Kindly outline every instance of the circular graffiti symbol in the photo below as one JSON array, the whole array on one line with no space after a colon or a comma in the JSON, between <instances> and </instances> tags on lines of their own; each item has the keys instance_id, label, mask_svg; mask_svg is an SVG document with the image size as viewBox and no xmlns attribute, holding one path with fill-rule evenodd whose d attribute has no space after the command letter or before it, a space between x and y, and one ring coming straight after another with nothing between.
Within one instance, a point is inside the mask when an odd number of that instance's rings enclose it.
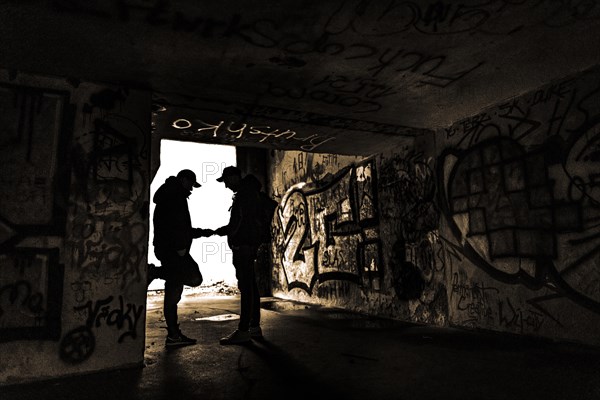
<instances>
[{"instance_id":1,"label":"circular graffiti symbol","mask_svg":"<svg viewBox=\"0 0 600 400\"><path fill-rule=\"evenodd\" d=\"M75 329L66 334L62 340L60 346L60 357L63 361L74 364L81 363L90 357L95 348L95 338L91 330L87 326L82 326Z\"/></svg>"}]
</instances>

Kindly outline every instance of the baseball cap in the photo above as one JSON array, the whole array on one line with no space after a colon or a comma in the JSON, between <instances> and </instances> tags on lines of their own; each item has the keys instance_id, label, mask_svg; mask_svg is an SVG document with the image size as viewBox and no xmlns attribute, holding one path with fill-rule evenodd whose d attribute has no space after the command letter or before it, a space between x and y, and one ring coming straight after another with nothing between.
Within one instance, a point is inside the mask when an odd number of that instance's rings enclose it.
<instances>
[{"instance_id":1,"label":"baseball cap","mask_svg":"<svg viewBox=\"0 0 600 400\"><path fill-rule=\"evenodd\" d=\"M241 178L241 170L238 168L234 166L229 166L225 168L224 167L222 174L222 176L216 179L219 182L223 182L224 179L229 176L240 176Z\"/></svg>"},{"instance_id":2,"label":"baseball cap","mask_svg":"<svg viewBox=\"0 0 600 400\"><path fill-rule=\"evenodd\" d=\"M178 178L186 178L192 181L193 183L192 187L197 188L201 187L201 186L196 180L196 176L194 172L188 169L185 169L180 171L177 175Z\"/></svg>"}]
</instances>

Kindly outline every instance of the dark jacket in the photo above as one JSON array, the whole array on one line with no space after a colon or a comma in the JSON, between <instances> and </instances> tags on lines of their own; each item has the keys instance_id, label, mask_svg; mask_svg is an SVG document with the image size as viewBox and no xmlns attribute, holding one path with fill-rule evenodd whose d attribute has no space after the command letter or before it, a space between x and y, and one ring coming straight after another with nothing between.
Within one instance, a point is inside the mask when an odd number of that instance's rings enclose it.
<instances>
[{"instance_id":1,"label":"dark jacket","mask_svg":"<svg viewBox=\"0 0 600 400\"><path fill-rule=\"evenodd\" d=\"M164 250L173 250L190 249L194 236L187 200L190 192L183 187L176 177L170 176L165 182L156 192L152 200L156 205L153 218L154 228L154 238L153 243L155 247Z\"/></svg>"},{"instance_id":2,"label":"dark jacket","mask_svg":"<svg viewBox=\"0 0 600 400\"><path fill-rule=\"evenodd\" d=\"M245 245L259 246L261 241L258 230L257 221L259 213L259 200L261 184L255 176L248 174L242 179L239 190L235 193L232 205L230 211L230 219L227 225L217 230L217 234L227 234L228 243L231 248L238 246Z\"/></svg>"}]
</instances>

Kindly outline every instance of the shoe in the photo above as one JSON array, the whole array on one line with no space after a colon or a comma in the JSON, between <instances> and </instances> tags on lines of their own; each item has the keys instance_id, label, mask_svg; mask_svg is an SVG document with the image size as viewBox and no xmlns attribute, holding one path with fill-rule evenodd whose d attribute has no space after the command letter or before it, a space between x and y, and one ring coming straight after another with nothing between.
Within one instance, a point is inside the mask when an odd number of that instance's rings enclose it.
<instances>
[{"instance_id":1,"label":"shoe","mask_svg":"<svg viewBox=\"0 0 600 400\"><path fill-rule=\"evenodd\" d=\"M240 344L249 342L251 338L250 333L249 331L242 331L238 329L231 334L225 337L220 339L220 345Z\"/></svg>"},{"instance_id":2,"label":"shoe","mask_svg":"<svg viewBox=\"0 0 600 400\"><path fill-rule=\"evenodd\" d=\"M166 347L179 347L184 346L193 345L197 343L197 339L190 338L179 332L178 334L170 335L167 336L166 341L165 343Z\"/></svg>"},{"instance_id":3,"label":"shoe","mask_svg":"<svg viewBox=\"0 0 600 400\"><path fill-rule=\"evenodd\" d=\"M250 337L253 339L263 339L263 337L262 330L260 326L255 326L257 327L250 327L249 329Z\"/></svg>"}]
</instances>

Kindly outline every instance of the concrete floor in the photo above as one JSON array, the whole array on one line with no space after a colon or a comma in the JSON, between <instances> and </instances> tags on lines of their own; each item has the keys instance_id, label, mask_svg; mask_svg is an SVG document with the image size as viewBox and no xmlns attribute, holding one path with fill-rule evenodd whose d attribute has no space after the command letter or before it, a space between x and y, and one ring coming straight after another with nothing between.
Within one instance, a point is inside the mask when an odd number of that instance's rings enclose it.
<instances>
[{"instance_id":1,"label":"concrete floor","mask_svg":"<svg viewBox=\"0 0 600 400\"><path fill-rule=\"evenodd\" d=\"M24 385L0 388L0 400L35 399L138 399L142 400L183 399L411 399L499 399L558 399L600 399L600 349L453 329L430 328L371 318L331 309L324 309L272 298L262 299L263 330L266 340L241 346L220 346L217 340L237 327L238 298L234 296L209 297L188 295L181 303L180 318L183 332L198 339L197 345L172 350L164 348L165 331L161 308L162 294L148 297L147 329L145 367Z\"/></svg>"}]
</instances>

